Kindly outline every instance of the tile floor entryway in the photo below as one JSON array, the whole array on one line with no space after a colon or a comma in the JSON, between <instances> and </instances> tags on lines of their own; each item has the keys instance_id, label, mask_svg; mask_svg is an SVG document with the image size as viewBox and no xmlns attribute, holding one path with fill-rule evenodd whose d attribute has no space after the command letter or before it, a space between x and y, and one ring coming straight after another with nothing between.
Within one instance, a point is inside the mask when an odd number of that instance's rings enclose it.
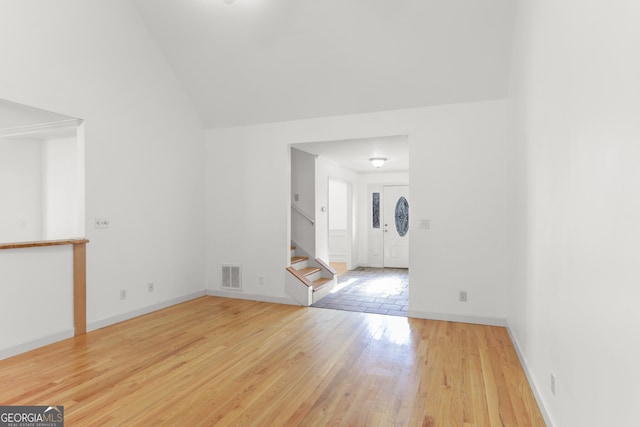
<instances>
[{"instance_id":1,"label":"tile floor entryway","mask_svg":"<svg viewBox=\"0 0 640 427\"><path fill-rule=\"evenodd\" d=\"M408 269L382 268L375 268L361 267L342 274L338 279L338 285L329 295L312 305L314 307L335 309L351 311L384 314L407 317L408 301Z\"/></svg>"}]
</instances>

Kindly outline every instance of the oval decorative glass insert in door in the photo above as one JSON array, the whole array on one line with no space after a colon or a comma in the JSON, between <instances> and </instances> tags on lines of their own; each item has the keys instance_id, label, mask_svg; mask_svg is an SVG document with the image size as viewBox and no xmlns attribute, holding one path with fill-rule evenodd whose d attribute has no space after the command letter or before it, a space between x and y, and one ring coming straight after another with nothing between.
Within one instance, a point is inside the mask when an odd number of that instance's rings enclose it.
<instances>
[{"instance_id":1,"label":"oval decorative glass insert in door","mask_svg":"<svg viewBox=\"0 0 640 427\"><path fill-rule=\"evenodd\" d=\"M395 212L395 223L396 229L398 233L401 237L406 235L408 231L409 227L409 206L407 201L404 197L400 197L396 203Z\"/></svg>"}]
</instances>

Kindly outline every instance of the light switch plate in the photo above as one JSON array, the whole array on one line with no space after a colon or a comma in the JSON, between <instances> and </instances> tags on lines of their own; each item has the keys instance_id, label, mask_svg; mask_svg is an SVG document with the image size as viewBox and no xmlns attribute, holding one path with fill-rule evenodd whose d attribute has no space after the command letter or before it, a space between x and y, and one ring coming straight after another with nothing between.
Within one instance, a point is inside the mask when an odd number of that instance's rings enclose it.
<instances>
[{"instance_id":1,"label":"light switch plate","mask_svg":"<svg viewBox=\"0 0 640 427\"><path fill-rule=\"evenodd\" d=\"M95 228L109 228L110 226L110 220L107 218L95 218Z\"/></svg>"}]
</instances>

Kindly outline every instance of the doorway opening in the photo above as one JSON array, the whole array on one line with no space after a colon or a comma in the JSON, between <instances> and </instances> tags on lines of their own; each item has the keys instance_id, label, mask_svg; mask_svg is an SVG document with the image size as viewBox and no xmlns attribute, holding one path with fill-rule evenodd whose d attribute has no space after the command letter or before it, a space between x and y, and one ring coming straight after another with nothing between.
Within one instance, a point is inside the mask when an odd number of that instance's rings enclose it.
<instances>
[{"instance_id":1,"label":"doorway opening","mask_svg":"<svg viewBox=\"0 0 640 427\"><path fill-rule=\"evenodd\" d=\"M352 245L353 241L350 237L353 236L353 222L352 183L339 178L328 177L328 207L327 211L328 223L328 235L329 263L339 275L353 269Z\"/></svg>"},{"instance_id":2,"label":"doorway opening","mask_svg":"<svg viewBox=\"0 0 640 427\"><path fill-rule=\"evenodd\" d=\"M325 256L328 262L339 274L337 285L326 296L311 305L318 307L403 316L407 316L409 289L409 241L410 237L409 216L409 146L407 134L386 137L293 144L292 148L308 154L314 163L315 248L316 256ZM383 167L374 167L368 159L382 156L388 160ZM292 191L292 201L302 200L302 195ZM292 241L296 232L292 226ZM292 162L292 171L297 169Z\"/></svg>"},{"instance_id":3,"label":"doorway opening","mask_svg":"<svg viewBox=\"0 0 640 427\"><path fill-rule=\"evenodd\" d=\"M84 126L80 119L0 99L0 193L5 196L6 207L0 214L0 242L48 241L75 238L85 235Z\"/></svg>"}]
</instances>

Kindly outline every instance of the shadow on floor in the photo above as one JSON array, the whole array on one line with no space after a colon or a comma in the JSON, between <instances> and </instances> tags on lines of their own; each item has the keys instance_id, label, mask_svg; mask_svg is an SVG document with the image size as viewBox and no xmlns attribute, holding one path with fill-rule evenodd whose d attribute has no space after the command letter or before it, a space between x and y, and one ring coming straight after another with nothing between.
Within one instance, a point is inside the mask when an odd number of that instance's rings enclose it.
<instances>
[{"instance_id":1,"label":"shadow on floor","mask_svg":"<svg viewBox=\"0 0 640 427\"><path fill-rule=\"evenodd\" d=\"M312 305L314 307L400 316L407 316L408 302L408 269L382 268L374 268L362 267L345 273L338 278L338 285L329 295Z\"/></svg>"}]
</instances>

